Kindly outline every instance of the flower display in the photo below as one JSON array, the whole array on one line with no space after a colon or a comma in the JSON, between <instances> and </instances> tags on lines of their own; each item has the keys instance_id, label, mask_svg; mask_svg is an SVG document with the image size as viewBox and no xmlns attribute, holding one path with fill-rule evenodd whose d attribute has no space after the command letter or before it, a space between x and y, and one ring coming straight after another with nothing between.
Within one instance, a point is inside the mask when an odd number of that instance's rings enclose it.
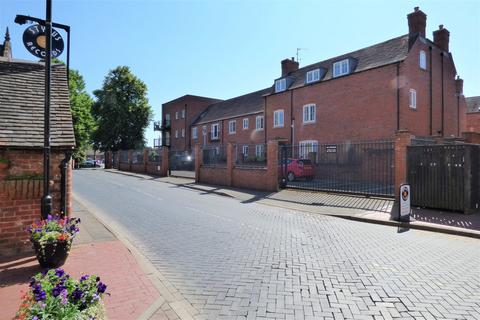
<instances>
[{"instance_id":1,"label":"flower display","mask_svg":"<svg viewBox=\"0 0 480 320\"><path fill-rule=\"evenodd\" d=\"M46 319L77 319L81 320L86 319L105 319L105 314L101 298L105 294L107 286L99 280L101 279L94 275L84 275L78 280L71 278L63 269L57 268L36 275L30 280L29 291L22 298L22 303L15 319L21 320Z\"/></svg>"},{"instance_id":2,"label":"flower display","mask_svg":"<svg viewBox=\"0 0 480 320\"><path fill-rule=\"evenodd\" d=\"M63 218L56 216L48 215L47 219L39 221L33 223L27 228L27 232L29 232L31 241L42 243L46 243L60 241L65 241L73 239L79 231L78 225L80 222L80 218L71 218L67 217Z\"/></svg>"}]
</instances>

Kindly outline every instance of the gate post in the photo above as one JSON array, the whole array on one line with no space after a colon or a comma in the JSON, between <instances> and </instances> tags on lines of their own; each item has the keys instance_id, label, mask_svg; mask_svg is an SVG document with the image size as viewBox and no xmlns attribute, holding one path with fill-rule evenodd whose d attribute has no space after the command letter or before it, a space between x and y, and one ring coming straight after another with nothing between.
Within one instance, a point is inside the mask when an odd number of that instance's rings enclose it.
<instances>
[{"instance_id":1,"label":"gate post","mask_svg":"<svg viewBox=\"0 0 480 320\"><path fill-rule=\"evenodd\" d=\"M164 177L168 176L169 160L169 152L168 147L162 147L161 151L162 155L162 157L161 170L160 175Z\"/></svg>"},{"instance_id":2,"label":"gate post","mask_svg":"<svg viewBox=\"0 0 480 320\"><path fill-rule=\"evenodd\" d=\"M401 185L407 183L407 146L411 144L412 136L408 130L398 130L395 135L395 153L394 157L395 165L395 177L394 181L395 183L394 188L395 196L395 200L399 202L399 194L398 190Z\"/></svg>"},{"instance_id":3,"label":"gate post","mask_svg":"<svg viewBox=\"0 0 480 320\"><path fill-rule=\"evenodd\" d=\"M147 167L149 151L149 148L144 148L143 153L143 172L146 173L147 173Z\"/></svg>"},{"instance_id":4,"label":"gate post","mask_svg":"<svg viewBox=\"0 0 480 320\"><path fill-rule=\"evenodd\" d=\"M228 143L227 146L227 162L226 171L227 169L226 175L227 173L226 180L226 185L228 186L232 186L233 164L234 166L234 150L233 145L232 143Z\"/></svg>"},{"instance_id":5,"label":"gate post","mask_svg":"<svg viewBox=\"0 0 480 320\"><path fill-rule=\"evenodd\" d=\"M203 159L202 156L202 152L199 144L196 144L194 148L195 156L195 183L199 183L200 181L200 168L202 164Z\"/></svg>"},{"instance_id":6,"label":"gate post","mask_svg":"<svg viewBox=\"0 0 480 320\"><path fill-rule=\"evenodd\" d=\"M277 140L270 140L267 144L267 173L268 185L269 191L278 191L279 179L278 175L279 171L278 163L279 153L279 144Z\"/></svg>"},{"instance_id":7,"label":"gate post","mask_svg":"<svg viewBox=\"0 0 480 320\"><path fill-rule=\"evenodd\" d=\"M132 168L133 156L133 150L128 150L128 170L126 171L131 172L132 172Z\"/></svg>"}]
</instances>

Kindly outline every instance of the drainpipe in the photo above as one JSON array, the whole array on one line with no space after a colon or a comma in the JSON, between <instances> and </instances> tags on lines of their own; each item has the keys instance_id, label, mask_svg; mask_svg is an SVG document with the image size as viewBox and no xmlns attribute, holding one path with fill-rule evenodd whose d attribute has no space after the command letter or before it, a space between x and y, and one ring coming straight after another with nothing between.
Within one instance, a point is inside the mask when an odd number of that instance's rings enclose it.
<instances>
[{"instance_id":1,"label":"drainpipe","mask_svg":"<svg viewBox=\"0 0 480 320\"><path fill-rule=\"evenodd\" d=\"M434 135L433 134L433 87L432 68L432 46L430 46L429 49L429 97L430 101L429 118L429 128L430 136Z\"/></svg>"},{"instance_id":2,"label":"drainpipe","mask_svg":"<svg viewBox=\"0 0 480 320\"><path fill-rule=\"evenodd\" d=\"M294 145L294 125L293 108L293 90L291 90L290 93L290 116L291 120L290 123L291 123L290 127L291 135L290 139L291 141L291 145Z\"/></svg>"},{"instance_id":3,"label":"drainpipe","mask_svg":"<svg viewBox=\"0 0 480 320\"><path fill-rule=\"evenodd\" d=\"M460 93L457 93L457 136L460 137L460 112L459 103L460 97Z\"/></svg>"},{"instance_id":4,"label":"drainpipe","mask_svg":"<svg viewBox=\"0 0 480 320\"><path fill-rule=\"evenodd\" d=\"M70 160L72 155L72 151L67 151L69 152L65 152L65 157L61 162L60 167L59 165L61 172L61 215L64 216L68 214L67 211L67 199L66 195L67 181L67 176L68 164Z\"/></svg>"},{"instance_id":5,"label":"drainpipe","mask_svg":"<svg viewBox=\"0 0 480 320\"><path fill-rule=\"evenodd\" d=\"M446 136L445 135L444 130L444 55L442 51L441 56L441 112L442 110L441 117L441 125L442 137Z\"/></svg>"},{"instance_id":6,"label":"drainpipe","mask_svg":"<svg viewBox=\"0 0 480 320\"><path fill-rule=\"evenodd\" d=\"M400 63L397 63L396 75L397 95L397 131L400 130L400 82L399 78L400 74Z\"/></svg>"}]
</instances>

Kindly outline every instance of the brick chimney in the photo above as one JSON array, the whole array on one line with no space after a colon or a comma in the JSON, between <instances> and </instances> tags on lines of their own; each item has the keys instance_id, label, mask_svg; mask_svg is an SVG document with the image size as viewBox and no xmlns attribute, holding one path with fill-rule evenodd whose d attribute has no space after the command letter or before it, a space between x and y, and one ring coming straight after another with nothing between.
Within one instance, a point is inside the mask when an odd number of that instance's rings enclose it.
<instances>
[{"instance_id":1,"label":"brick chimney","mask_svg":"<svg viewBox=\"0 0 480 320\"><path fill-rule=\"evenodd\" d=\"M413 12L407 15L409 31L409 36L412 37L417 35L418 34L422 36L423 37L425 37L426 33L426 21L427 17L425 13L420 10L419 11L419 7L415 7Z\"/></svg>"},{"instance_id":2,"label":"brick chimney","mask_svg":"<svg viewBox=\"0 0 480 320\"><path fill-rule=\"evenodd\" d=\"M299 69L299 63L295 61L294 57L290 58L292 59L285 59L281 61L282 73L282 77L286 75Z\"/></svg>"},{"instance_id":3,"label":"brick chimney","mask_svg":"<svg viewBox=\"0 0 480 320\"><path fill-rule=\"evenodd\" d=\"M461 79L458 75L455 81L456 93L459 94L463 94L463 81L464 83L463 79Z\"/></svg>"},{"instance_id":4,"label":"brick chimney","mask_svg":"<svg viewBox=\"0 0 480 320\"><path fill-rule=\"evenodd\" d=\"M446 29L445 29L443 25L439 25L439 29L433 32L434 42L436 45L445 51L449 52L449 38L450 32Z\"/></svg>"}]
</instances>

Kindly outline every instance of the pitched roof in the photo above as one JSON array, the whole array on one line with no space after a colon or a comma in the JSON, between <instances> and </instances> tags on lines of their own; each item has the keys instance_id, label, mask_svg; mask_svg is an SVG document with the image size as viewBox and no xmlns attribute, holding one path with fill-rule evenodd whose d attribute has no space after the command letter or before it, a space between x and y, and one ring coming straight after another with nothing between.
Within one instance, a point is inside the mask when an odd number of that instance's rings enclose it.
<instances>
[{"instance_id":1,"label":"pitched roof","mask_svg":"<svg viewBox=\"0 0 480 320\"><path fill-rule=\"evenodd\" d=\"M355 73L382 66L402 61L407 57L409 49L409 35L405 35L358 50L303 67L288 75L293 78L293 82L288 89L296 88L306 84L306 72L319 68L323 68L327 71L321 81L332 79L332 71L334 62L350 58L355 61L356 65L352 73Z\"/></svg>"},{"instance_id":2,"label":"pitched roof","mask_svg":"<svg viewBox=\"0 0 480 320\"><path fill-rule=\"evenodd\" d=\"M467 108L467 113L469 113L480 112L480 96L476 96L472 97L468 97L466 98Z\"/></svg>"},{"instance_id":3,"label":"pitched roof","mask_svg":"<svg viewBox=\"0 0 480 320\"><path fill-rule=\"evenodd\" d=\"M43 147L44 119L44 63L28 62L17 60L6 60L0 57L0 147L6 146L13 147ZM65 65L52 65L51 114L51 147L74 147L75 141L69 99L69 93Z\"/></svg>"},{"instance_id":4,"label":"pitched roof","mask_svg":"<svg viewBox=\"0 0 480 320\"><path fill-rule=\"evenodd\" d=\"M222 120L222 119L231 118L247 115L263 112L264 107L263 96L271 92L271 87L264 89L226 100L210 105L205 112L201 114L194 124L200 124L208 122Z\"/></svg>"}]
</instances>

